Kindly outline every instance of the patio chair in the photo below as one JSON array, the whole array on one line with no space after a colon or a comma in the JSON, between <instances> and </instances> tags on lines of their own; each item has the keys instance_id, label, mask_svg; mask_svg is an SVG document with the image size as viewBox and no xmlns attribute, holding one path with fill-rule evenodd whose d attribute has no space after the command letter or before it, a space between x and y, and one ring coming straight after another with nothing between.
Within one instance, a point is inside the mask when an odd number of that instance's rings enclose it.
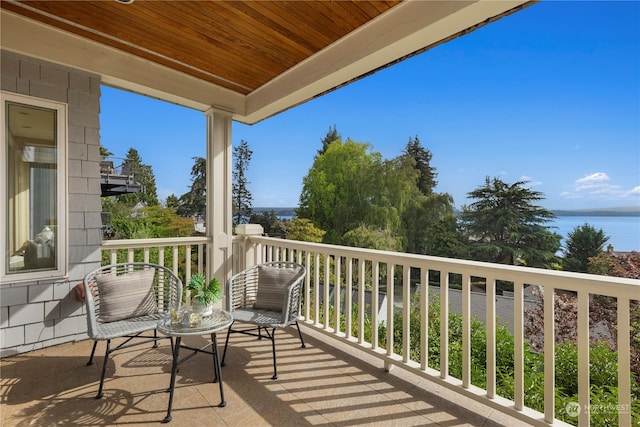
<instances>
[{"instance_id":1,"label":"patio chair","mask_svg":"<svg viewBox=\"0 0 640 427\"><path fill-rule=\"evenodd\" d=\"M272 344L273 362L274 373L271 379L277 379L277 369L275 339L276 328L283 328L296 324L302 347L306 347L297 321L301 304L302 286L306 271L302 265L296 263L283 261L260 264L249 268L233 276L227 281L226 290L226 310L230 312L234 321L230 327L226 338L222 361L222 367L225 360L229 338L232 333L238 333L270 339ZM238 322L254 326L249 328L233 329Z\"/></svg>"},{"instance_id":2,"label":"patio chair","mask_svg":"<svg viewBox=\"0 0 640 427\"><path fill-rule=\"evenodd\" d=\"M162 319L170 309L178 303L182 295L182 282L170 269L159 265L144 263L120 263L101 267L92 271L86 275L83 282L88 329L87 333L94 343L90 358L87 365L92 365L98 341L106 341L106 347L97 399L103 397L103 386L109 355L115 351L153 341L156 348L158 340L171 337L158 336L156 329L158 320ZM125 338L124 342L111 349L111 339ZM153 335L143 333L153 331ZM173 349L173 340L170 341Z\"/></svg>"}]
</instances>

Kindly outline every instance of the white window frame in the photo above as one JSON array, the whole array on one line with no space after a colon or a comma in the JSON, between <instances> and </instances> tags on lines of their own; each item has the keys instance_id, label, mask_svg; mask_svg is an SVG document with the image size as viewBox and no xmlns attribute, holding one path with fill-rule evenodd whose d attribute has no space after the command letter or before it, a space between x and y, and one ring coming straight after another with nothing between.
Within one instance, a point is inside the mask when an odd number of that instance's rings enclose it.
<instances>
[{"instance_id":1,"label":"white window frame","mask_svg":"<svg viewBox=\"0 0 640 427\"><path fill-rule=\"evenodd\" d=\"M2 228L0 234L2 241L0 245L0 285L31 281L67 278L68 262L67 256L68 248L68 225L67 221L68 201L68 162L67 157L68 137L68 108L67 104L5 91L0 91L0 115L2 122L0 133L1 144L0 155L0 173L2 177L0 181L0 224ZM8 256L5 230L8 225L7 211L8 207L8 197L6 185L7 145L7 116L6 105L7 101L56 111L56 122L57 172L56 176L57 194L56 208L57 212L57 229L56 234L57 240L56 251L57 261L56 268L42 271L18 272L7 273L6 269Z\"/></svg>"}]
</instances>

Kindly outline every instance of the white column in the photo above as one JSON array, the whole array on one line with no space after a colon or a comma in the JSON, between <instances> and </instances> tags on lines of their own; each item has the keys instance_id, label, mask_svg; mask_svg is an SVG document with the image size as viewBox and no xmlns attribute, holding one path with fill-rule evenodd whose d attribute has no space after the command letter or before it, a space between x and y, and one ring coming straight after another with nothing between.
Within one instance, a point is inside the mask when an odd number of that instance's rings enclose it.
<instances>
[{"instance_id":1,"label":"white column","mask_svg":"<svg viewBox=\"0 0 640 427\"><path fill-rule=\"evenodd\" d=\"M231 276L232 268L231 256L232 251L232 119L229 113L213 108L205 112L207 120L206 181L207 188L206 195L206 236L212 239L212 244L208 245L206 271L207 277L215 277L223 283Z\"/></svg>"}]
</instances>

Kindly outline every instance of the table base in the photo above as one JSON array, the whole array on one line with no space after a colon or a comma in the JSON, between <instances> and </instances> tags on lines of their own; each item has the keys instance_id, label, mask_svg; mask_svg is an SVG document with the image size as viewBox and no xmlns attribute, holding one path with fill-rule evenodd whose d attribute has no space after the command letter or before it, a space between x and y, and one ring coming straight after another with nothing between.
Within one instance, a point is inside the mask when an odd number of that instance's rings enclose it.
<instances>
[{"instance_id":1,"label":"table base","mask_svg":"<svg viewBox=\"0 0 640 427\"><path fill-rule=\"evenodd\" d=\"M175 385L176 375L178 366L198 353L205 353L213 355L214 374L214 383L219 382L219 385L221 400L219 407L225 407L226 403L224 396L220 363L218 352L217 339L216 333L211 333L211 341L200 348L195 348L181 345L181 336L176 337L176 341L173 350L173 359L170 385L168 392L170 393L168 407L166 416L162 422L167 423L172 420L171 414ZM180 349L183 348L193 351L191 353L179 360ZM208 347L211 347L211 351L204 350Z\"/></svg>"}]
</instances>

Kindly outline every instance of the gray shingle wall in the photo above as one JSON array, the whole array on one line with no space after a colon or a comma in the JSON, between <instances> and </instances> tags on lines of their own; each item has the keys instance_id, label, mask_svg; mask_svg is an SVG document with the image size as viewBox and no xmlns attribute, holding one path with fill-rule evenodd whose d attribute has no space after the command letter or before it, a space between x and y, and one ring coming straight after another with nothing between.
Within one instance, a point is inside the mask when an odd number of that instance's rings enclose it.
<instances>
[{"instance_id":1,"label":"gray shingle wall","mask_svg":"<svg viewBox=\"0 0 640 427\"><path fill-rule=\"evenodd\" d=\"M68 278L54 281L44 281L20 283L1 283L0 288L0 357L24 352L65 342L86 338L86 322L83 305L74 299L73 287L80 282L87 272L99 266L101 241L99 151L100 77L91 74L9 52L1 51L0 64L1 73L0 86L2 90L64 103L68 104L68 160L67 164L68 186Z\"/></svg>"}]
</instances>

